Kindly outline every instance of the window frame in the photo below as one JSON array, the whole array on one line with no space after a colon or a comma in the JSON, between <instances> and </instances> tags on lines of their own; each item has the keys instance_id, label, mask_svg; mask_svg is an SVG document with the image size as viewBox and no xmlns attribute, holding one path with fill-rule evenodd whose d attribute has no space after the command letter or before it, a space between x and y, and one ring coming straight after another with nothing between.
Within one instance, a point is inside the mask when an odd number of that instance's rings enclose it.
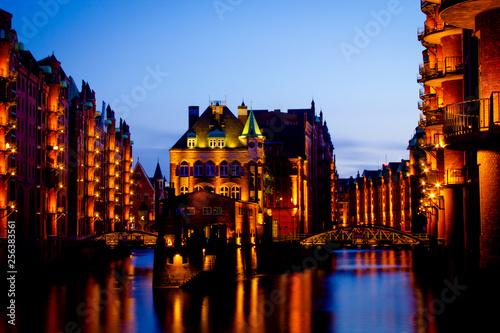
<instances>
[{"instance_id":1,"label":"window frame","mask_svg":"<svg viewBox=\"0 0 500 333\"><path fill-rule=\"evenodd\" d=\"M179 173L180 177L189 177L189 163L185 161L184 161L180 163L180 168Z\"/></svg>"},{"instance_id":2,"label":"window frame","mask_svg":"<svg viewBox=\"0 0 500 333\"><path fill-rule=\"evenodd\" d=\"M215 163L212 161L207 161L205 164L205 175L208 177L214 177L215 175Z\"/></svg>"}]
</instances>

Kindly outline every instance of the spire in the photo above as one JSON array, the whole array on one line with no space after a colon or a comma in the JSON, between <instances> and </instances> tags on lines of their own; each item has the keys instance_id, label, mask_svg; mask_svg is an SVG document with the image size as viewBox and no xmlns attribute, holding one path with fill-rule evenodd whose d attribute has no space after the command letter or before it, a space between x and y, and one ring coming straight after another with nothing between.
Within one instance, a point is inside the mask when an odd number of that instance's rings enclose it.
<instances>
[{"instance_id":1,"label":"spire","mask_svg":"<svg viewBox=\"0 0 500 333\"><path fill-rule=\"evenodd\" d=\"M262 136L262 133L259 127L254 115L253 110L250 110L250 113L241 135L242 136Z\"/></svg>"},{"instance_id":2,"label":"spire","mask_svg":"<svg viewBox=\"0 0 500 333\"><path fill-rule=\"evenodd\" d=\"M159 161L159 157L158 157L156 169L153 177L155 179L162 179L163 177L160 166Z\"/></svg>"}]
</instances>

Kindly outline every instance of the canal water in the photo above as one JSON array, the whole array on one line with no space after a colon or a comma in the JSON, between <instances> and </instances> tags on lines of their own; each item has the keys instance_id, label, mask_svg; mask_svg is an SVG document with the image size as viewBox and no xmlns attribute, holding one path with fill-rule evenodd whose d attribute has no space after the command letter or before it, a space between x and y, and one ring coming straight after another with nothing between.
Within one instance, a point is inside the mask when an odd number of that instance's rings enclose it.
<instances>
[{"instance_id":1,"label":"canal water","mask_svg":"<svg viewBox=\"0 0 500 333\"><path fill-rule=\"evenodd\" d=\"M374 250L337 250L332 258L331 268L276 275L249 275L256 267L254 249L249 255L237 254L237 281L232 284L210 287L204 291L190 292L179 289L153 289L153 250L134 250L129 258L112 262L102 269L67 279L57 279L39 284L36 276L31 277L34 282L18 286L16 317L16 332L211 332L385 332L448 332L449 322L460 323L460 319L453 315L454 303L459 303L464 289L457 281L439 281L436 285L430 283L429 272L420 273L415 270L412 251ZM2 320L0 332L14 331ZM3 305L0 313L4 319L5 311Z\"/></svg>"}]
</instances>

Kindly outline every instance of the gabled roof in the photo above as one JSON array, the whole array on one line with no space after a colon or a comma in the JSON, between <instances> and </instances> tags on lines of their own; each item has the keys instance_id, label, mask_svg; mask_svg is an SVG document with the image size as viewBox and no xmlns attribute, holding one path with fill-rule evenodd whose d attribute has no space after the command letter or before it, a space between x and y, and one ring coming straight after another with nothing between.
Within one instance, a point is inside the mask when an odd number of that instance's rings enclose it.
<instances>
[{"instance_id":1,"label":"gabled roof","mask_svg":"<svg viewBox=\"0 0 500 333\"><path fill-rule=\"evenodd\" d=\"M140 178L147 180L147 184L145 185L149 185L150 189L150 190L154 190L154 188L149 177L148 178L147 174L143 168L139 161L138 161L135 166L134 169L134 173L138 172L138 171L144 175ZM144 190L143 188L142 190Z\"/></svg>"},{"instance_id":2,"label":"gabled roof","mask_svg":"<svg viewBox=\"0 0 500 333\"><path fill-rule=\"evenodd\" d=\"M40 62L55 62L60 64L60 63L56 58L54 54L55 53L51 53L53 54L39 61Z\"/></svg>"},{"instance_id":3,"label":"gabled roof","mask_svg":"<svg viewBox=\"0 0 500 333\"><path fill-rule=\"evenodd\" d=\"M202 113L197 121L182 136L172 147L172 149L187 149L187 138L196 135L198 146L209 148L208 142L209 134L213 131L218 130L224 133L226 139L229 144L229 148L244 148L243 144L238 140L243 130L243 126L236 116L225 106L223 106L222 111L219 115L219 120L217 121L216 117L213 113L211 107L209 107Z\"/></svg>"}]
</instances>

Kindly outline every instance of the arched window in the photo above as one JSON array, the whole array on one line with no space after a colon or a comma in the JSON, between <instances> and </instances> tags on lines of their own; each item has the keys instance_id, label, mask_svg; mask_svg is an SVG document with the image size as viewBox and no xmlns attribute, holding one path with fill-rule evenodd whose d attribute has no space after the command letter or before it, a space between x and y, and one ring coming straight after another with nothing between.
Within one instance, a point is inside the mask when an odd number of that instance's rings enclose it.
<instances>
[{"instance_id":1,"label":"arched window","mask_svg":"<svg viewBox=\"0 0 500 333\"><path fill-rule=\"evenodd\" d=\"M200 161L196 161L194 164L194 175L195 177L199 177L203 176L203 163Z\"/></svg>"},{"instance_id":2,"label":"arched window","mask_svg":"<svg viewBox=\"0 0 500 333\"><path fill-rule=\"evenodd\" d=\"M241 191L239 186L232 186L231 189L231 198L233 199L240 200L241 196Z\"/></svg>"},{"instance_id":3,"label":"arched window","mask_svg":"<svg viewBox=\"0 0 500 333\"><path fill-rule=\"evenodd\" d=\"M182 177L189 176L189 164L185 161L183 161L180 166L180 176Z\"/></svg>"},{"instance_id":4,"label":"arched window","mask_svg":"<svg viewBox=\"0 0 500 333\"><path fill-rule=\"evenodd\" d=\"M215 172L215 166L214 162L210 161L209 160L206 164L206 168L205 172L206 176L211 177L213 177Z\"/></svg>"},{"instance_id":5,"label":"arched window","mask_svg":"<svg viewBox=\"0 0 500 333\"><path fill-rule=\"evenodd\" d=\"M222 196L229 197L229 188L226 186L222 186L220 189L220 193Z\"/></svg>"},{"instance_id":6,"label":"arched window","mask_svg":"<svg viewBox=\"0 0 500 333\"><path fill-rule=\"evenodd\" d=\"M205 190L209 192L210 193L215 193L215 191L214 187L210 186L212 185L207 185L205 188Z\"/></svg>"},{"instance_id":7,"label":"arched window","mask_svg":"<svg viewBox=\"0 0 500 333\"><path fill-rule=\"evenodd\" d=\"M188 187L184 186L182 187L181 188L181 194L187 194L188 192Z\"/></svg>"},{"instance_id":8,"label":"arched window","mask_svg":"<svg viewBox=\"0 0 500 333\"><path fill-rule=\"evenodd\" d=\"M250 190L254 190L255 188L255 182L256 166L254 162L251 162L249 165L249 188Z\"/></svg>"},{"instance_id":9,"label":"arched window","mask_svg":"<svg viewBox=\"0 0 500 333\"><path fill-rule=\"evenodd\" d=\"M231 176L234 177L239 177L240 175L240 168L241 166L239 162L237 161L233 161L231 164Z\"/></svg>"},{"instance_id":10,"label":"arched window","mask_svg":"<svg viewBox=\"0 0 500 333\"><path fill-rule=\"evenodd\" d=\"M220 175L221 177L225 177L229 176L229 165L227 161L222 161L220 165Z\"/></svg>"},{"instance_id":11,"label":"arched window","mask_svg":"<svg viewBox=\"0 0 500 333\"><path fill-rule=\"evenodd\" d=\"M203 186L197 185L199 186L195 186L194 191L197 192L203 190Z\"/></svg>"}]
</instances>

